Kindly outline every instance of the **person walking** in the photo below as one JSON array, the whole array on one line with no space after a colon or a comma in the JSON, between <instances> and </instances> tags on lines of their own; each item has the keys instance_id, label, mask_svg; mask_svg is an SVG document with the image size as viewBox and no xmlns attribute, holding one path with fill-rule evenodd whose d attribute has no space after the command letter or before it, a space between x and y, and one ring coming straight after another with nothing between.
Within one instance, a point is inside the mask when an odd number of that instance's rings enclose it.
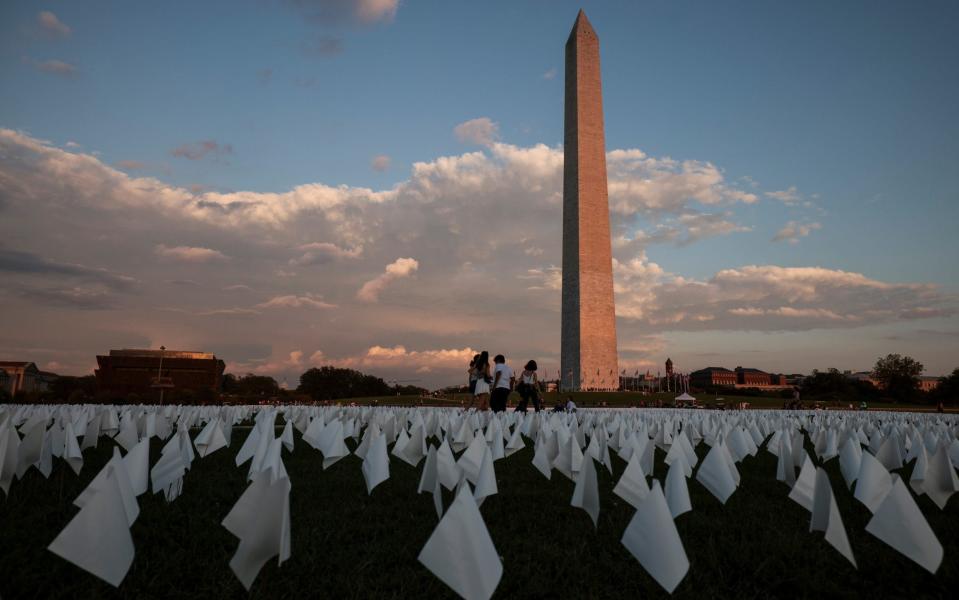
<instances>
[{"instance_id":1,"label":"person walking","mask_svg":"<svg viewBox=\"0 0 959 600\"><path fill-rule=\"evenodd\" d=\"M475 384L473 390L473 398L478 404L478 410L487 410L489 405L490 393L490 368L488 355L488 351L482 351L478 358L474 361L473 370L475 378Z\"/></svg>"},{"instance_id":2,"label":"person walking","mask_svg":"<svg viewBox=\"0 0 959 600\"><path fill-rule=\"evenodd\" d=\"M541 411L541 404L538 387L537 364L535 360L530 360L525 366L516 389L521 396L521 400L515 411L526 413L529 400L532 399L535 412Z\"/></svg>"},{"instance_id":3,"label":"person walking","mask_svg":"<svg viewBox=\"0 0 959 600\"><path fill-rule=\"evenodd\" d=\"M506 410L509 395L512 389L514 374L511 368L507 365L503 355L499 354L494 357L495 367L493 373L492 394L490 398L490 406L493 412L501 412Z\"/></svg>"}]
</instances>

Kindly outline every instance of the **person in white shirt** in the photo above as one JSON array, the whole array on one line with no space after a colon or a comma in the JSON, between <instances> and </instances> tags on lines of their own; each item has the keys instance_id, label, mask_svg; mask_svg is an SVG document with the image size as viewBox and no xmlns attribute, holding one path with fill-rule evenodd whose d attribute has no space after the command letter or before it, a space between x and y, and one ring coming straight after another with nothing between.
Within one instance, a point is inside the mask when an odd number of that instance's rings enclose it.
<instances>
[{"instance_id":1,"label":"person in white shirt","mask_svg":"<svg viewBox=\"0 0 959 600\"><path fill-rule=\"evenodd\" d=\"M535 360L530 360L525 366L524 370L521 374L517 389L521 397L521 400L515 411L526 413L528 403L531 398L534 405L534 410L538 413L541 409L541 402L539 396L538 389L537 364Z\"/></svg>"},{"instance_id":2,"label":"person in white shirt","mask_svg":"<svg viewBox=\"0 0 959 600\"><path fill-rule=\"evenodd\" d=\"M490 408L495 412L500 412L506 410L508 398L512 388L514 378L514 374L511 368L505 364L505 357L500 354L494 357L493 384L493 388L490 399Z\"/></svg>"},{"instance_id":3,"label":"person in white shirt","mask_svg":"<svg viewBox=\"0 0 959 600\"><path fill-rule=\"evenodd\" d=\"M575 412L577 407L573 400L572 396L568 396L567 402L566 405L566 411L569 412Z\"/></svg>"}]
</instances>

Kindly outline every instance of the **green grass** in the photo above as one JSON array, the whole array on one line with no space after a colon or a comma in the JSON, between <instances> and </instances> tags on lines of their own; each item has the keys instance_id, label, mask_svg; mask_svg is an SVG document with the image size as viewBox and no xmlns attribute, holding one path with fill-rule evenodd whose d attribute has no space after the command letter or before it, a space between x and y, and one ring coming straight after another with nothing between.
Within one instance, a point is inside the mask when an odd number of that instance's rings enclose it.
<instances>
[{"instance_id":1,"label":"green grass","mask_svg":"<svg viewBox=\"0 0 959 600\"><path fill-rule=\"evenodd\" d=\"M959 499L953 497L943 512L924 496L916 500L945 549L945 557L937 575L932 575L863 530L871 514L848 493L834 459L826 465L859 570L855 569L816 533L809 533L809 513L787 498L788 488L775 480L776 458L763 450L740 463L742 485L723 506L695 480L688 480L693 511L675 519L691 564L689 572L673 596L680 598L854 597L950 597L959 587ZM185 479L183 495L170 504L152 493L140 496L140 517L131 529L137 557L118 590L44 549L78 510L71 503L111 456L112 443L101 437L99 448L87 451L80 477L58 459L49 480L33 469L0 504L0 596L7 598L164 598L185 596L215 598L248 596L227 565L239 542L219 524L246 487L246 466L237 469L233 460L248 431L235 428L231 447L194 462ZM295 452L283 456L291 481L292 557L281 568L271 559L252 586L251 597L417 598L454 596L450 590L415 560L437 522L431 496L415 494L420 471L393 459L390 479L367 495L358 458L351 456L322 471L320 455L297 436ZM615 478L598 465L601 511L597 530L584 511L568 506L575 485L555 470L549 482L532 465L530 448L495 463L499 494L486 499L481 511L505 568L495 597L553 597L590 598L664 596L662 590L618 541L634 511L611 491L625 464L614 455ZM664 479L663 454L657 450L655 476ZM154 439L151 460L156 461L162 443ZM696 449L705 456L705 444Z\"/></svg>"}]
</instances>

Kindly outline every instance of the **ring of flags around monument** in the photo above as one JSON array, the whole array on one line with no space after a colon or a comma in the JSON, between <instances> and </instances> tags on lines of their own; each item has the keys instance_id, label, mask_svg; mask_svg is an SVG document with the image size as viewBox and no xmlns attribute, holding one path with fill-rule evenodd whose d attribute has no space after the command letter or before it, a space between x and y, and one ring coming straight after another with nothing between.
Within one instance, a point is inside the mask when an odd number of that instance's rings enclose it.
<instances>
[{"instance_id":1,"label":"ring of flags around monument","mask_svg":"<svg viewBox=\"0 0 959 600\"><path fill-rule=\"evenodd\" d=\"M548 480L556 472L576 483L569 505L584 510L596 527L603 502L597 486L597 469L606 468L614 477L611 452L627 462L612 492L636 511L622 535L622 545L666 592L672 592L685 577L690 565L673 519L693 509L686 481L693 477L723 505L739 488L738 462L765 450L778 458L774 477L784 484L783 493L810 513L810 532L823 532L825 540L854 567L858 564L823 464L836 458L845 484L872 514L865 530L934 575L943 560L943 548L913 497L926 494L941 510L959 487L959 419L946 415L884 412L704 411L673 409L598 409L567 413L494 413L445 408L345 407L10 405L0 408L0 487L6 496L17 493L15 483L32 467L48 478L55 459L64 460L78 475L83 467L83 451L112 438L114 455L73 502L80 510L47 547L50 551L117 587L132 564L136 545L129 529L139 514L137 497L146 493L161 494L170 503L184 493L203 493L183 488L183 477L194 461L230 447L234 425L251 424L250 432L236 453L235 465L247 470L248 486L221 523L239 542L229 565L242 585L249 589L263 565L274 558L281 564L291 556L290 498L294 486L284 467L283 452L294 452L293 427L321 461L324 470L351 453L345 440L354 440L368 494L390 477L390 461L396 459L422 470L416 493L431 494L439 522L417 558L423 566L463 598L490 598L504 572L496 546L479 511L485 499L498 493L494 464L532 445L532 466ZM666 480L651 479L656 448L665 452ZM159 457L151 457L149 443L153 436L165 441ZM915 460L909 482L893 472ZM444 505L442 489L454 491L452 503ZM277 437L276 416L283 415L286 424ZM701 443L709 449L701 461L695 451ZM803 448L807 438L814 449L815 459Z\"/></svg>"}]
</instances>

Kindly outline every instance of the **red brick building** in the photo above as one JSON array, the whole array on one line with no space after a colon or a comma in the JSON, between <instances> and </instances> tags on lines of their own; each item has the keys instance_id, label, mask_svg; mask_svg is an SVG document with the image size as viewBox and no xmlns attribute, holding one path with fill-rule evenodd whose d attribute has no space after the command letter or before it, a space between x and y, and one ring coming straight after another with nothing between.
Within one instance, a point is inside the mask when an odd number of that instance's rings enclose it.
<instances>
[{"instance_id":1,"label":"red brick building","mask_svg":"<svg viewBox=\"0 0 959 600\"><path fill-rule=\"evenodd\" d=\"M780 374L770 374L757 369L749 368L744 368L740 366L735 368L736 384L741 387L783 387L787 385L785 376Z\"/></svg>"},{"instance_id":2,"label":"red brick building","mask_svg":"<svg viewBox=\"0 0 959 600\"><path fill-rule=\"evenodd\" d=\"M718 367L707 367L690 374L690 384L695 387L701 388L723 386L734 387L737 382L737 374L729 369Z\"/></svg>"},{"instance_id":3,"label":"red brick building","mask_svg":"<svg viewBox=\"0 0 959 600\"><path fill-rule=\"evenodd\" d=\"M215 393L220 390L225 364L212 353L168 350L123 350L110 350L109 356L96 356L98 367L95 371L98 391L116 396L139 395L145 399L158 395L161 388L167 393L188 390L193 392L210 391Z\"/></svg>"}]
</instances>

